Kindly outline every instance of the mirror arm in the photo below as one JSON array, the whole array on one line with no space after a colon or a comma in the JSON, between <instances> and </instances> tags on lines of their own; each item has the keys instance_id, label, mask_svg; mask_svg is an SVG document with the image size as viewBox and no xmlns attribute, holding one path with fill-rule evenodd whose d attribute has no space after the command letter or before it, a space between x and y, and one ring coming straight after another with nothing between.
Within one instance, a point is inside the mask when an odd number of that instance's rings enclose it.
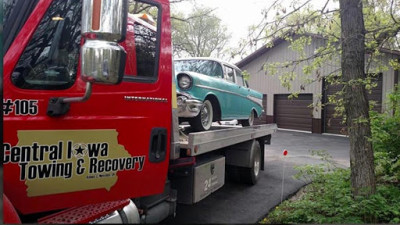
<instances>
[{"instance_id":1,"label":"mirror arm","mask_svg":"<svg viewBox=\"0 0 400 225\"><path fill-rule=\"evenodd\" d=\"M70 103L75 102L84 102L88 100L92 93L92 83L90 82L86 82L86 90L84 96L80 97L54 97L49 99L49 101L47 111L47 115L51 117L58 117L64 115L68 112L70 107Z\"/></svg>"},{"instance_id":2,"label":"mirror arm","mask_svg":"<svg viewBox=\"0 0 400 225\"><path fill-rule=\"evenodd\" d=\"M86 90L84 96L80 97L71 97L61 98L63 103L82 102L83 102L87 101L90 97L92 93L92 83L90 82L86 82Z\"/></svg>"}]
</instances>

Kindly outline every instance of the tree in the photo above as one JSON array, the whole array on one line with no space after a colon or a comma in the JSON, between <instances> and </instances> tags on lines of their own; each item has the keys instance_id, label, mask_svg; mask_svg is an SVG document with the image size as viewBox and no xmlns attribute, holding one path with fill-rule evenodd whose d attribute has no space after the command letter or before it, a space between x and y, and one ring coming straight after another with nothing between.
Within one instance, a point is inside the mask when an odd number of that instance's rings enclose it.
<instances>
[{"instance_id":1,"label":"tree","mask_svg":"<svg viewBox=\"0 0 400 225\"><path fill-rule=\"evenodd\" d=\"M218 17L212 14L213 10L206 7L197 7L186 17L182 12L175 13L172 18L172 36L174 51L174 55L178 57L186 56L197 57L221 57L225 46L229 40L230 36L227 31L227 27L223 25Z\"/></svg>"},{"instance_id":2,"label":"tree","mask_svg":"<svg viewBox=\"0 0 400 225\"><path fill-rule=\"evenodd\" d=\"M366 92L373 84L372 80L377 71L387 69L387 65L382 65L378 59L382 48L391 49L399 49L400 31L400 2L393 0L339 0L339 8L329 8L330 0L324 1L322 7L316 9L312 4L311 0L300 2L292 0L289 7L284 6L281 0L275 0L270 7L264 10L264 19L249 32L249 38L237 50L234 54L245 54L248 45L255 45L260 41L267 43L267 47L273 44L272 40L279 38L288 41L291 49L297 52L299 56L297 60L264 65L267 74L275 74L279 71L279 76L283 86L291 89L290 83L295 78L294 67L302 66L303 72L308 78L303 78L304 83L300 89L304 89L305 85L324 79L331 84L341 84L343 88L331 101L339 106L343 106L351 144L350 148L351 162L351 182L354 195L368 195L375 192L375 185L373 152L370 140L371 135ZM310 44L313 34L323 38L324 44L310 54L305 54L305 47ZM321 76L320 68L327 62L340 65L338 70L333 71L325 77ZM390 61L390 65L396 69L400 69L398 60L394 59ZM365 62L365 53L369 56Z\"/></svg>"},{"instance_id":3,"label":"tree","mask_svg":"<svg viewBox=\"0 0 400 225\"><path fill-rule=\"evenodd\" d=\"M350 149L351 181L354 195L367 195L375 193L376 183L374 169L374 159L372 145L370 140L371 134L369 115L369 108L368 101L366 97L365 85L361 82L352 82L360 79L365 80L365 32L362 1L346 0L340 0L341 33L342 47L341 67L343 80L347 85L344 86L343 100L345 109L347 127L349 127Z\"/></svg>"}]
</instances>

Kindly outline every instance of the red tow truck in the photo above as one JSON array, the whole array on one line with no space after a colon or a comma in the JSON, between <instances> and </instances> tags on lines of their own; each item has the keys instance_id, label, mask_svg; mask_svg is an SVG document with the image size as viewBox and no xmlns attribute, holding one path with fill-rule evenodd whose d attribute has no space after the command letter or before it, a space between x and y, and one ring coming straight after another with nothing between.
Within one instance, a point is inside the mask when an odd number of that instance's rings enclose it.
<instances>
[{"instance_id":1,"label":"red tow truck","mask_svg":"<svg viewBox=\"0 0 400 225\"><path fill-rule=\"evenodd\" d=\"M275 124L246 127L232 127L216 126L210 131L194 133L187 127L178 124L176 96L173 75L170 12L168 0L4 0L4 17L3 136L3 207L5 223L157 223L176 213L176 203L191 204L200 201L224 185L226 175L251 184L255 184L264 165L264 144L270 142L271 136L276 130Z\"/></svg>"}]
</instances>

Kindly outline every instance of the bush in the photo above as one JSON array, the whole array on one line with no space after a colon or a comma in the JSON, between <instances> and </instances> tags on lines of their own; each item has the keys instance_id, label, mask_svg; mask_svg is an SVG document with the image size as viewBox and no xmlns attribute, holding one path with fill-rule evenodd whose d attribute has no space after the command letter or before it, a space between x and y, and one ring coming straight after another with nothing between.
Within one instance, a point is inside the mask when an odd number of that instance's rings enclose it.
<instances>
[{"instance_id":1,"label":"bush","mask_svg":"<svg viewBox=\"0 0 400 225\"><path fill-rule=\"evenodd\" d=\"M386 113L380 114L372 111L370 114L371 116L371 122L372 140L375 157L376 174L379 182L383 182L398 183L400 180L400 88L397 88L397 91L387 96L389 100L387 104L389 109Z\"/></svg>"},{"instance_id":2,"label":"bush","mask_svg":"<svg viewBox=\"0 0 400 225\"><path fill-rule=\"evenodd\" d=\"M400 87L395 92L389 95L388 102L389 110L382 114L371 111L371 126L372 136L371 140L373 144L375 160L375 170L377 178L377 190L375 194L368 197L359 197L353 198L351 191L350 176L350 169L346 169L336 168L330 156L323 152L313 152L313 154L319 155L326 163L318 165L308 165L297 168L299 172L297 176L299 178L306 179L314 182L304 188L304 194L298 199L285 201L268 215L261 223L283 224L296 223L400 223L400 190L399 186L400 176Z\"/></svg>"},{"instance_id":3,"label":"bush","mask_svg":"<svg viewBox=\"0 0 400 225\"><path fill-rule=\"evenodd\" d=\"M304 194L295 200L289 200L284 202L273 210L261 223L276 224L309 223L400 223L400 189L393 185L377 185L377 193L369 197L362 197L352 198L350 182L350 170L346 169L336 168L333 172L320 172L313 174L317 179L311 184L305 187Z\"/></svg>"}]
</instances>

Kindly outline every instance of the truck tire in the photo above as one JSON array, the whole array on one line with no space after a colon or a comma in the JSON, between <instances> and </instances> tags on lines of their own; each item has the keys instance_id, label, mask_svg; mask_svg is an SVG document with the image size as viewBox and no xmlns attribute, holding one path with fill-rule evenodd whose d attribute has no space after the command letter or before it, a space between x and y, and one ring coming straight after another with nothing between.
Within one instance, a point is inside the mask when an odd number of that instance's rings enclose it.
<instances>
[{"instance_id":1,"label":"truck tire","mask_svg":"<svg viewBox=\"0 0 400 225\"><path fill-rule=\"evenodd\" d=\"M247 184L254 185L257 183L259 177L261 166L261 149L258 141L254 141L251 147L250 152L253 151L253 154L251 160L251 168L245 167L233 166L227 165L227 175L228 179Z\"/></svg>"}]
</instances>

